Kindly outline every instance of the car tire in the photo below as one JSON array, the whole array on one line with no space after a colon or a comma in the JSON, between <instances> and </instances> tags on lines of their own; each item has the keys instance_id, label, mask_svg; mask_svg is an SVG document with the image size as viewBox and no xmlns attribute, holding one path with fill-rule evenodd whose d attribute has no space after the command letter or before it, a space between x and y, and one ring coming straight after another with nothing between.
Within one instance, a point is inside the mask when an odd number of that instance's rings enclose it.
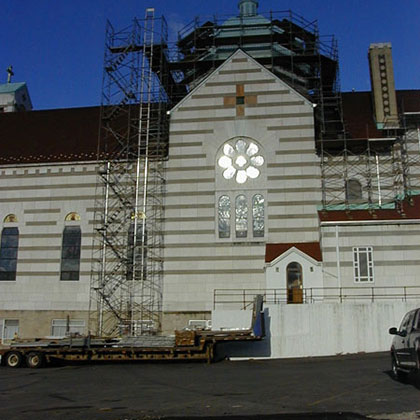
<instances>
[{"instance_id":1,"label":"car tire","mask_svg":"<svg viewBox=\"0 0 420 420\"><path fill-rule=\"evenodd\" d=\"M406 372L402 371L398 368L398 365L396 359L394 355L392 355L391 360L391 370L392 376L395 380L402 381L402 382L406 380L408 375Z\"/></svg>"},{"instance_id":2,"label":"car tire","mask_svg":"<svg viewBox=\"0 0 420 420\"><path fill-rule=\"evenodd\" d=\"M17 368L21 366L23 361L23 357L21 353L17 351L12 351L6 354L5 362L7 366L13 368Z\"/></svg>"},{"instance_id":3,"label":"car tire","mask_svg":"<svg viewBox=\"0 0 420 420\"><path fill-rule=\"evenodd\" d=\"M39 352L30 352L26 357L26 363L29 368L40 368L44 365L45 359L43 354Z\"/></svg>"}]
</instances>

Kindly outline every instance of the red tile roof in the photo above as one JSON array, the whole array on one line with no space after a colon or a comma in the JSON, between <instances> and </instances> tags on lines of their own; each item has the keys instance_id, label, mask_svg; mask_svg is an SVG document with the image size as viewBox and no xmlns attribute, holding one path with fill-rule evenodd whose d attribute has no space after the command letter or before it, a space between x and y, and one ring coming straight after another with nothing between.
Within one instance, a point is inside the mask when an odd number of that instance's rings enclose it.
<instances>
[{"instance_id":1,"label":"red tile roof","mask_svg":"<svg viewBox=\"0 0 420 420\"><path fill-rule=\"evenodd\" d=\"M393 220L416 219L420 219L420 196L414 196L409 199L404 200L402 204L402 211L388 209L380 209L372 211L366 210L338 210L318 211L319 218L321 222L336 221L356 221L369 220L373 221L378 220Z\"/></svg>"},{"instance_id":2,"label":"red tile roof","mask_svg":"<svg viewBox=\"0 0 420 420\"><path fill-rule=\"evenodd\" d=\"M298 249L309 256L318 261L322 261L322 254L319 242L306 242L304 243L284 243L266 244L266 248L265 261L267 263L271 262L288 250L293 247Z\"/></svg>"},{"instance_id":3,"label":"red tile roof","mask_svg":"<svg viewBox=\"0 0 420 420\"><path fill-rule=\"evenodd\" d=\"M384 138L384 133L377 129L373 113L372 94L369 92L348 92L342 93L343 113L346 128L351 139ZM401 90L396 92L397 98L398 109L400 113L405 112L420 112L420 90Z\"/></svg>"},{"instance_id":4,"label":"red tile roof","mask_svg":"<svg viewBox=\"0 0 420 420\"><path fill-rule=\"evenodd\" d=\"M0 164L27 163L54 162L77 161L96 160L97 154L100 114L100 107L88 107L84 108L76 108L36 111L0 113Z\"/></svg>"},{"instance_id":5,"label":"red tile roof","mask_svg":"<svg viewBox=\"0 0 420 420\"><path fill-rule=\"evenodd\" d=\"M0 113L0 164L85 161L96 160L97 156L100 111L100 107L86 107L84 108L74 108L36 111L5 113ZM371 92L349 92L343 94L343 108L346 125L352 139L378 138L383 137L383 133L376 128L372 113ZM420 90L397 91L397 99L400 112L420 112Z\"/></svg>"}]
</instances>

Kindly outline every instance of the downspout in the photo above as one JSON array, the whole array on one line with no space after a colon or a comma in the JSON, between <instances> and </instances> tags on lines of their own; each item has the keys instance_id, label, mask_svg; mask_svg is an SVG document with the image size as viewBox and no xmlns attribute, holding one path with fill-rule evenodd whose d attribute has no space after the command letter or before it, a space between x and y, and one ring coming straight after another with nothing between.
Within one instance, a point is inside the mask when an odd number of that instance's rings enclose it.
<instances>
[{"instance_id":1,"label":"downspout","mask_svg":"<svg viewBox=\"0 0 420 420\"><path fill-rule=\"evenodd\" d=\"M377 153L376 154L376 171L377 179L378 197L379 201L378 202L380 208L382 205L381 187L380 176L379 161L379 157Z\"/></svg>"},{"instance_id":2,"label":"downspout","mask_svg":"<svg viewBox=\"0 0 420 420\"><path fill-rule=\"evenodd\" d=\"M340 257L339 238L339 227L337 224L335 227L336 247L336 252L337 270L337 274L338 286L341 290L341 274Z\"/></svg>"}]
</instances>

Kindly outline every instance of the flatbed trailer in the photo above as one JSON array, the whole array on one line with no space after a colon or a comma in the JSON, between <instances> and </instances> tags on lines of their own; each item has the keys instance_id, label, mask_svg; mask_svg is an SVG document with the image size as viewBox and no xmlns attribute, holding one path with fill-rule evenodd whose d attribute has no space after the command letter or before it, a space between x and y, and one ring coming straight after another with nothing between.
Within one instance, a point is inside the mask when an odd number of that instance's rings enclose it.
<instances>
[{"instance_id":1,"label":"flatbed trailer","mask_svg":"<svg viewBox=\"0 0 420 420\"><path fill-rule=\"evenodd\" d=\"M246 342L262 340L264 333L264 319L262 311L262 298L255 301L251 328L244 330L210 331L204 330L176 331L174 336L150 336L115 338L108 338L88 336L84 337L69 337L61 339L47 339L15 340L8 347L0 348L1 364L7 366L15 368L26 365L31 368L39 368L55 360L68 361L109 361L172 360L198 360L210 362L214 361L216 344L224 342Z\"/></svg>"}]
</instances>

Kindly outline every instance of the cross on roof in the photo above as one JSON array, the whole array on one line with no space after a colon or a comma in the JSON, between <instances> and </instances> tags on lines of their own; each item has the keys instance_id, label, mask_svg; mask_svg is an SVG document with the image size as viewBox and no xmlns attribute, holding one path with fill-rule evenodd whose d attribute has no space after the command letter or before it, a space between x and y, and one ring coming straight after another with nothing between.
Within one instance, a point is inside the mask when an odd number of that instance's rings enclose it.
<instances>
[{"instance_id":1,"label":"cross on roof","mask_svg":"<svg viewBox=\"0 0 420 420\"><path fill-rule=\"evenodd\" d=\"M12 65L10 65L7 69L8 76L7 81L7 83L11 83L11 79L14 74Z\"/></svg>"}]
</instances>

